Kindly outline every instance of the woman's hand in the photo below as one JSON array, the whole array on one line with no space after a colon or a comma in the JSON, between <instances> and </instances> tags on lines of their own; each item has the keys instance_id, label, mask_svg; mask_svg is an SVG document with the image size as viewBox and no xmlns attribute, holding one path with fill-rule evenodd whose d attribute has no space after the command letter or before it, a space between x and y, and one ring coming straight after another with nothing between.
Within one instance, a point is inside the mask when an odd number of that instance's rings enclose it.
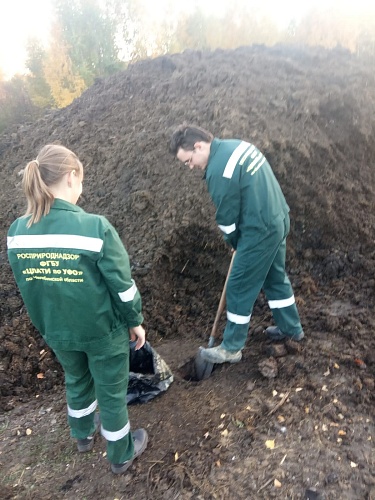
<instances>
[{"instance_id":1,"label":"woman's hand","mask_svg":"<svg viewBox=\"0 0 375 500\"><path fill-rule=\"evenodd\" d=\"M135 350L139 350L144 344L145 342L145 338L146 334L144 328L140 325L135 327L129 328L130 340L133 341L137 341L136 343Z\"/></svg>"}]
</instances>

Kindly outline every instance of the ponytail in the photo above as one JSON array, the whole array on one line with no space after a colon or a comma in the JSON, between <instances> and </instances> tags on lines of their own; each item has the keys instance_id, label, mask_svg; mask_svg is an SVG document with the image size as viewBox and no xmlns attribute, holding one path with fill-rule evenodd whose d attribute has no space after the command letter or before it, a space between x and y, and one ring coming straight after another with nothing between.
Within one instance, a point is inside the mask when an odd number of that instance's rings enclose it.
<instances>
[{"instance_id":1,"label":"ponytail","mask_svg":"<svg viewBox=\"0 0 375 500\"><path fill-rule=\"evenodd\" d=\"M24 171L22 183L22 186L26 196L28 204L26 213L26 215L31 215L26 227L31 227L31 225L39 221L43 216L48 214L54 199L54 197L42 179L40 173L38 160L34 160L29 162Z\"/></svg>"},{"instance_id":2,"label":"ponytail","mask_svg":"<svg viewBox=\"0 0 375 500\"><path fill-rule=\"evenodd\" d=\"M57 145L47 145L42 148L35 160L30 161L27 165L24 171L22 183L23 189L26 196L28 205L25 215L31 215L30 219L27 224L28 227L35 223L39 222L42 217L48 214L54 201L54 197L49 187L58 184L64 175L73 170L78 170L82 173L82 165L77 156L71 151L63 146Z\"/></svg>"}]
</instances>

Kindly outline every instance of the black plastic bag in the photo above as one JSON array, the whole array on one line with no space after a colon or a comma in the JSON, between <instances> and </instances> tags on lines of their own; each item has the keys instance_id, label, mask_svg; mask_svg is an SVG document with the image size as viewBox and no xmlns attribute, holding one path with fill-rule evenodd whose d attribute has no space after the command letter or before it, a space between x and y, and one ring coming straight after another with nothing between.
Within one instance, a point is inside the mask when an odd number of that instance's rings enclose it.
<instances>
[{"instance_id":1,"label":"black plastic bag","mask_svg":"<svg viewBox=\"0 0 375 500\"><path fill-rule=\"evenodd\" d=\"M149 401L161 393L167 390L170 385L173 381L173 375L169 367L155 350L151 346L147 340L142 348L136 351L135 346L136 342L130 342L130 358L129 379L127 395L127 404L138 403L144 403Z\"/></svg>"}]
</instances>

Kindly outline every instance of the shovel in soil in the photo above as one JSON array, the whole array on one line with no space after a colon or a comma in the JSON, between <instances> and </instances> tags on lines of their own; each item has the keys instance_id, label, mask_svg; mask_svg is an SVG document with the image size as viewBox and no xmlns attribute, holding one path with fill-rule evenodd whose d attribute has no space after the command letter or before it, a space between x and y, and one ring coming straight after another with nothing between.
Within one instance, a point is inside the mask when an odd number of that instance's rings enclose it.
<instances>
[{"instance_id":1,"label":"shovel in soil","mask_svg":"<svg viewBox=\"0 0 375 500\"><path fill-rule=\"evenodd\" d=\"M219 321L225 307L226 299L226 292L227 284L232 268L235 255L236 252L233 252L232 257L224 285L220 300L215 318L208 343L208 348L213 347L217 333ZM198 352L194 360L194 367L195 375L197 380L204 380L208 378L211 374L214 366L214 363L207 361L202 357L202 353L203 347L199 347Z\"/></svg>"}]
</instances>

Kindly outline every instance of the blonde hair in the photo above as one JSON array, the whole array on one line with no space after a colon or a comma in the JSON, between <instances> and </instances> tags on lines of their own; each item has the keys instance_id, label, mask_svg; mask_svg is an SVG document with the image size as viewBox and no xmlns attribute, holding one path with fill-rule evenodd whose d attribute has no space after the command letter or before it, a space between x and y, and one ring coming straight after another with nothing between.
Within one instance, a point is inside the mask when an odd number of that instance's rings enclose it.
<instances>
[{"instance_id":1,"label":"blonde hair","mask_svg":"<svg viewBox=\"0 0 375 500\"><path fill-rule=\"evenodd\" d=\"M59 183L62 178L65 174L78 168L79 172L82 173L82 165L77 156L71 151L65 147L60 145L46 145L40 151L36 159L29 162L24 171L22 185L28 204L25 216L32 214L27 224L28 227L35 223L39 222L42 217L48 214L52 205L54 200L54 196L49 188Z\"/></svg>"}]
</instances>

